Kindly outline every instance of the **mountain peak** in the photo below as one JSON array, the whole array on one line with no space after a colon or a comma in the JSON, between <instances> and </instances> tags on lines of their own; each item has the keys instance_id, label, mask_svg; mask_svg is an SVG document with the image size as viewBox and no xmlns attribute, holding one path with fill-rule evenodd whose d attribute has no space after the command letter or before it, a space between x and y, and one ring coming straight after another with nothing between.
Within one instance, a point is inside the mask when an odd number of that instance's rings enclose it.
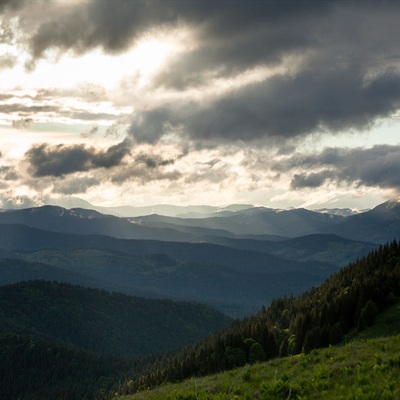
<instances>
[{"instance_id":1,"label":"mountain peak","mask_svg":"<svg viewBox=\"0 0 400 400\"><path fill-rule=\"evenodd\" d=\"M383 212L384 211L389 212L397 210L400 214L400 199L392 199L380 204L371 210L372 211L376 210L377 211Z\"/></svg>"}]
</instances>

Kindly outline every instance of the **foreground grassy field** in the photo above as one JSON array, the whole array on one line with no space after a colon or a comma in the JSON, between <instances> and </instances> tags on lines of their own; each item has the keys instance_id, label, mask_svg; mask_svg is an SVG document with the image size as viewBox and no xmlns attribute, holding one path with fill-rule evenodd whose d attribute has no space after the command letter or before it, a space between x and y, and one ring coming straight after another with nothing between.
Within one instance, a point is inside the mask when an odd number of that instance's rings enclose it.
<instances>
[{"instance_id":1,"label":"foreground grassy field","mask_svg":"<svg viewBox=\"0 0 400 400\"><path fill-rule=\"evenodd\" d=\"M293 356L253 365L247 365L242 368L207 377L195 377L178 384L165 384L156 389L128 396L118 397L118 400L134 400L138 399L159 400L198 400L257 399L315 399L334 400L341 399L352 400L361 399L365 400L380 399L385 400L400 399L400 305L399 303L378 317L374 326L356 336L349 342L340 346L314 350L310 354Z\"/></svg>"}]
</instances>

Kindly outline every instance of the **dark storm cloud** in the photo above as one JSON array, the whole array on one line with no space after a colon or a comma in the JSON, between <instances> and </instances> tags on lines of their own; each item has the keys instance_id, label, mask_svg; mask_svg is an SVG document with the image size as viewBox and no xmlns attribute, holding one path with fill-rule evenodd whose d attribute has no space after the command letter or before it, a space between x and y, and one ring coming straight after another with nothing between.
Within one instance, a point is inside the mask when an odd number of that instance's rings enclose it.
<instances>
[{"instance_id":1,"label":"dark storm cloud","mask_svg":"<svg viewBox=\"0 0 400 400\"><path fill-rule=\"evenodd\" d=\"M291 186L293 189L306 188L304 187L311 188L317 188L321 186L328 180L334 177L335 174L331 171L327 170L322 172L314 173L308 173L295 174L291 182Z\"/></svg>"},{"instance_id":2,"label":"dark storm cloud","mask_svg":"<svg viewBox=\"0 0 400 400\"><path fill-rule=\"evenodd\" d=\"M154 26L169 21L171 17L168 11L168 7L164 7L164 3L141 0L133 1L128 0L112 1L93 1L76 5L61 15L56 15L39 25L37 32L33 36L30 44L34 58L41 57L44 51L51 47L66 50L72 49L79 54L99 46L110 53L121 51L127 48L136 37Z\"/></svg>"},{"instance_id":3,"label":"dark storm cloud","mask_svg":"<svg viewBox=\"0 0 400 400\"><path fill-rule=\"evenodd\" d=\"M400 32L398 22L400 7L397 1L378 2L365 0L361 8L358 1L306 1L256 2L232 2L220 1L213 11L197 31L197 47L182 54L161 71L153 85L180 89L208 83L210 76L225 77L242 72L261 65L279 65L286 56L302 56L313 61L305 67L316 71L322 68L357 64L361 71L366 67L387 60L389 64L393 61L399 61L397 38Z\"/></svg>"},{"instance_id":4,"label":"dark storm cloud","mask_svg":"<svg viewBox=\"0 0 400 400\"><path fill-rule=\"evenodd\" d=\"M64 50L72 49L78 52L82 52L99 46L110 52L121 51L130 45L134 39L146 32L164 26L175 26L180 23L186 23L198 26L207 26L205 40L214 41L219 38L228 38L244 43L238 34L238 27L249 36L249 30L256 31L266 23L273 24L280 22L295 23L298 19L306 18L311 15L319 16L332 6L333 2L324 2L270 1L266 2L254 1L247 1L245 8L242 1L193 1L161 0L149 1L139 0L133 1L129 0L109 1L92 0L88 3L77 4L60 15L49 15L49 19L41 23L37 31L33 36L31 42L32 55L39 58L47 48L54 47ZM296 39L284 35L281 42L290 43Z\"/></svg>"},{"instance_id":5,"label":"dark storm cloud","mask_svg":"<svg viewBox=\"0 0 400 400\"><path fill-rule=\"evenodd\" d=\"M213 143L269 139L269 143L284 146L287 139L298 139L306 135L323 131L335 132L352 129L368 129L380 118L387 117L400 107L400 57L398 41L400 34L400 5L398 1L363 1L361 6L359 1L225 1L169 0L139 1L121 0L117 2L93 0L88 2L72 3L61 12L56 7L39 21L29 43L33 58L43 57L46 49L55 48L62 52L70 49L80 54L98 47L111 54L125 50L137 39L148 33L183 26L189 27L194 36L194 45L176 54L153 83L153 87L176 88L181 90L210 85L213 78L229 78L257 67L284 66L282 72L261 82L226 92L209 102L176 104L136 112L129 132L140 142L155 142L168 132L179 133L195 141ZM289 56L301 60L288 67L284 62Z\"/></svg>"},{"instance_id":6,"label":"dark storm cloud","mask_svg":"<svg viewBox=\"0 0 400 400\"><path fill-rule=\"evenodd\" d=\"M187 116L184 115L185 109L181 107L179 113L164 107L147 111L135 116L134 120L129 129L129 133L134 136L137 141L142 142L155 142L158 140L174 126L176 126L179 120L180 124Z\"/></svg>"},{"instance_id":7,"label":"dark storm cloud","mask_svg":"<svg viewBox=\"0 0 400 400\"><path fill-rule=\"evenodd\" d=\"M332 148L326 149L319 154L311 156L302 156L298 155L279 165L275 165L276 170L288 172L297 168L301 168L303 172L294 174L291 184L292 188L297 189L306 187L309 188L315 188L324 184L327 180L339 183L345 182L351 184L385 188L395 188L400 189L400 146L377 145L369 149L355 148L357 149L346 149ZM318 172L307 172L316 170L316 169L322 169Z\"/></svg>"},{"instance_id":8,"label":"dark storm cloud","mask_svg":"<svg viewBox=\"0 0 400 400\"><path fill-rule=\"evenodd\" d=\"M292 77L278 75L257 84L249 85L228 93L226 96L204 105L194 103L183 105L173 105L145 112L134 121L130 129L131 134L138 140L150 142L155 141L169 131L181 129L194 140L250 140L268 137L273 138L277 141L315 132L324 131L336 132L348 129L368 129L376 119L390 115L400 106L400 75L395 72L389 72L376 76L366 83L358 70L346 68L342 70L307 71Z\"/></svg>"},{"instance_id":9,"label":"dark storm cloud","mask_svg":"<svg viewBox=\"0 0 400 400\"><path fill-rule=\"evenodd\" d=\"M127 140L109 148L105 151L101 151L81 145L75 145L71 146L61 145L52 146L44 144L36 145L27 151L25 155L33 175L36 177L42 177L49 176L58 177L78 172L82 172L97 168L110 168L120 165L123 161L124 157L130 153L130 148Z\"/></svg>"},{"instance_id":10,"label":"dark storm cloud","mask_svg":"<svg viewBox=\"0 0 400 400\"><path fill-rule=\"evenodd\" d=\"M94 167L109 168L120 165L123 160L131 151L130 144L129 140L124 140L124 141L107 149L105 152L98 151L94 153L94 155L91 161Z\"/></svg>"}]
</instances>

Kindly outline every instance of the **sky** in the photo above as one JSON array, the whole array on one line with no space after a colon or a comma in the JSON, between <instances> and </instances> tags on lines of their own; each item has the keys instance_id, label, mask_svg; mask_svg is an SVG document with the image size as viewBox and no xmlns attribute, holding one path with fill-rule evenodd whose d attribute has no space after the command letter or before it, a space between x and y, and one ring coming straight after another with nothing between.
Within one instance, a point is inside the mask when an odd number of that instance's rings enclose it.
<instances>
[{"instance_id":1,"label":"sky","mask_svg":"<svg viewBox=\"0 0 400 400\"><path fill-rule=\"evenodd\" d=\"M400 1L270 0L0 0L0 208L27 207L66 197L78 197L99 206L171 204L178 205L206 204L219 206L237 203L254 204L276 208L303 207L314 209L329 207L367 209L400 195Z\"/></svg>"}]
</instances>

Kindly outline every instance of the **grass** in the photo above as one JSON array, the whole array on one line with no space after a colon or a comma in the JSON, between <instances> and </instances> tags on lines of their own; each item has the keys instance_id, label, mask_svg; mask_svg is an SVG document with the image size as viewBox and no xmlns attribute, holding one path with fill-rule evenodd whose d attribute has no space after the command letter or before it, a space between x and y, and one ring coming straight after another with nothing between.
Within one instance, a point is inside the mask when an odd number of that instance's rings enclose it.
<instances>
[{"instance_id":1,"label":"grass","mask_svg":"<svg viewBox=\"0 0 400 400\"><path fill-rule=\"evenodd\" d=\"M343 345L315 350L306 355L302 354L253 365L247 365L242 368L206 377L194 377L178 384L167 383L155 389L137 393L133 395L118 397L118 400L206 400L295 399L354 400L358 399L367 400L386 400L400 399L400 387L399 383L400 371L400 302L378 316L375 325L353 336L353 340Z\"/></svg>"}]
</instances>

